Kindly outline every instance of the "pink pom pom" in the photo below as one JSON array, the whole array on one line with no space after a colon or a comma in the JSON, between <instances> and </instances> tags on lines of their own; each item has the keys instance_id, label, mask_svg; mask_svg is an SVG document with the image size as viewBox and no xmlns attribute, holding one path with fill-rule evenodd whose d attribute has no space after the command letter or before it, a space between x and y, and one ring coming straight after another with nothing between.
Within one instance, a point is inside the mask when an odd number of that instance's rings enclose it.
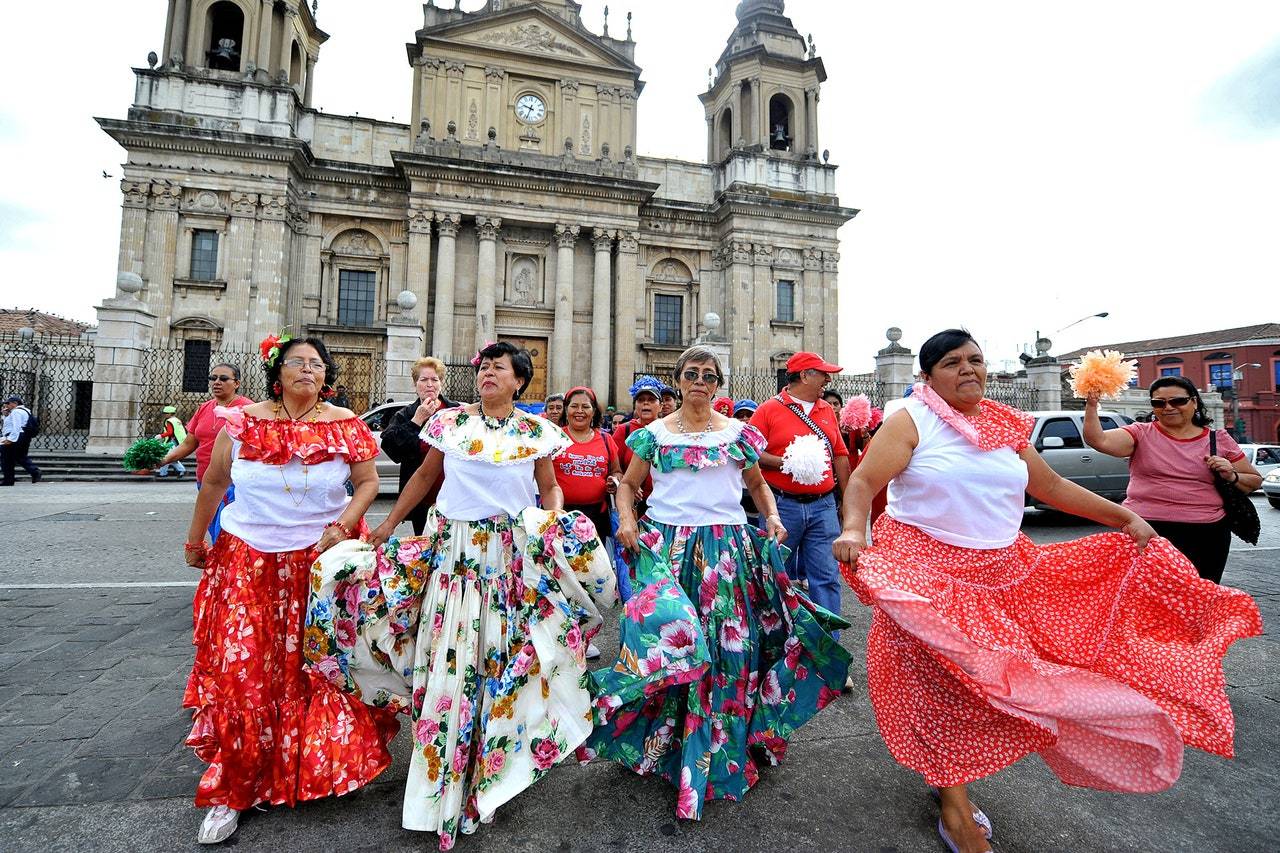
<instances>
[{"instance_id":1,"label":"pink pom pom","mask_svg":"<svg viewBox=\"0 0 1280 853\"><path fill-rule=\"evenodd\" d=\"M883 410L878 407L872 407L870 421L867 428L869 430L875 430L883 422L884 416Z\"/></svg>"},{"instance_id":2,"label":"pink pom pom","mask_svg":"<svg viewBox=\"0 0 1280 853\"><path fill-rule=\"evenodd\" d=\"M842 409L840 420L840 428L846 432L867 429L871 422L873 408L869 399L866 395L859 394L850 398Z\"/></svg>"}]
</instances>

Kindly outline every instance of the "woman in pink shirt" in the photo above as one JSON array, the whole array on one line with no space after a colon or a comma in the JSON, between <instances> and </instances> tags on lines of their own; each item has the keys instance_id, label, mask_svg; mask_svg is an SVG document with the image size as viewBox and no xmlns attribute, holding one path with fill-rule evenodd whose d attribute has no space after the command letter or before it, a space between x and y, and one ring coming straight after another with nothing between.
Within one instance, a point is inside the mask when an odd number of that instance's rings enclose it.
<instances>
[{"instance_id":1,"label":"woman in pink shirt","mask_svg":"<svg viewBox=\"0 0 1280 853\"><path fill-rule=\"evenodd\" d=\"M1211 454L1209 418L1194 383L1182 377L1171 376L1158 379L1149 388L1154 420L1149 423L1135 423L1118 430L1104 431L1099 420L1096 394L1086 401L1084 438L1091 447L1108 455L1130 458L1130 481L1124 505L1149 522L1158 534L1170 540L1195 566L1201 577L1220 583L1231 542L1222 499L1214 485L1215 476L1231 483L1247 494L1260 487L1262 479L1226 430L1216 430L1217 455Z\"/></svg>"}]
</instances>

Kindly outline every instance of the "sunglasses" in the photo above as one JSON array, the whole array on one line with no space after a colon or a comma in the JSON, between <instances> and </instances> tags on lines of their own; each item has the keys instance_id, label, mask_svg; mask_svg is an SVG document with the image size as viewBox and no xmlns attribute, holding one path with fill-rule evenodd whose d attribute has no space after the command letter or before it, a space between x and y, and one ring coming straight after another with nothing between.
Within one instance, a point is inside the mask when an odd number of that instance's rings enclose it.
<instances>
[{"instance_id":1,"label":"sunglasses","mask_svg":"<svg viewBox=\"0 0 1280 853\"><path fill-rule=\"evenodd\" d=\"M217 382L229 382L234 381L234 377L230 375L221 375L215 374L208 377L210 383Z\"/></svg>"},{"instance_id":2,"label":"sunglasses","mask_svg":"<svg viewBox=\"0 0 1280 853\"><path fill-rule=\"evenodd\" d=\"M701 379L707 386L714 386L719 384L721 380L719 375L713 372L704 372L700 374L696 369L687 369L681 374L683 379L689 382L695 382Z\"/></svg>"},{"instance_id":3,"label":"sunglasses","mask_svg":"<svg viewBox=\"0 0 1280 853\"><path fill-rule=\"evenodd\" d=\"M1151 399L1150 403L1153 408L1158 410L1163 409L1168 405L1175 407L1181 407L1187 405L1193 398L1189 396L1181 396L1163 399Z\"/></svg>"}]
</instances>

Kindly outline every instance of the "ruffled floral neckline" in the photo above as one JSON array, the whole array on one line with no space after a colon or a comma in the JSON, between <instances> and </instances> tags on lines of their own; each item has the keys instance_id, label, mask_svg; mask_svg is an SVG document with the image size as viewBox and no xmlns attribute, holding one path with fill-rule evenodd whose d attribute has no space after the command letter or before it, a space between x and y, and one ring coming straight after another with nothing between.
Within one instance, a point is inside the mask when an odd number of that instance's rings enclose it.
<instances>
[{"instance_id":1,"label":"ruffled floral neckline","mask_svg":"<svg viewBox=\"0 0 1280 853\"><path fill-rule=\"evenodd\" d=\"M921 402L942 420L958 432L969 442L983 451L992 451L1006 446L1018 452L1027 447L1035 420L1029 415L1011 406L984 398L979 403L979 415L967 416L955 409L931 388L923 383L918 383L913 386L911 397Z\"/></svg>"},{"instance_id":2,"label":"ruffled floral neckline","mask_svg":"<svg viewBox=\"0 0 1280 853\"><path fill-rule=\"evenodd\" d=\"M463 408L440 411L427 422L420 434L421 440L448 456L469 461L481 461L496 465L515 464L557 455L573 442L560 427L542 418L517 410L508 418L498 422L470 412Z\"/></svg>"},{"instance_id":3,"label":"ruffled floral neckline","mask_svg":"<svg viewBox=\"0 0 1280 853\"><path fill-rule=\"evenodd\" d=\"M627 440L627 447L662 473L670 473L676 469L700 470L728 465L732 462L746 468L756 464L767 443L763 435L754 426L734 422L721 429L707 433L673 433L660 420L632 433Z\"/></svg>"},{"instance_id":4,"label":"ruffled floral neckline","mask_svg":"<svg viewBox=\"0 0 1280 853\"><path fill-rule=\"evenodd\" d=\"M333 421L301 421L258 418L247 414L243 408L216 406L214 412L215 416L225 419L227 435L240 443L239 458L274 465L285 465L295 457L307 464L318 464L341 454L350 462L368 461L377 457L379 450L377 441L362 419L354 417Z\"/></svg>"}]
</instances>

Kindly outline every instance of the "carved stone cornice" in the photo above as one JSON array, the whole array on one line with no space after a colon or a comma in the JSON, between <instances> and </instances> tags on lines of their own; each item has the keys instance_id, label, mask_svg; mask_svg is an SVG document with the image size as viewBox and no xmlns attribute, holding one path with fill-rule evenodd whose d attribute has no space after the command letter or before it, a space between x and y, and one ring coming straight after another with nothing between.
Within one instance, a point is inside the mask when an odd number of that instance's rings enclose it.
<instances>
[{"instance_id":1,"label":"carved stone cornice","mask_svg":"<svg viewBox=\"0 0 1280 853\"><path fill-rule=\"evenodd\" d=\"M749 263L751 260L751 244L747 242L729 239L723 242L722 247L724 262L726 265L736 263Z\"/></svg>"},{"instance_id":2,"label":"carved stone cornice","mask_svg":"<svg viewBox=\"0 0 1280 853\"><path fill-rule=\"evenodd\" d=\"M121 191L123 195L123 207L145 208L151 191L151 186L150 182L121 180Z\"/></svg>"},{"instance_id":3,"label":"carved stone cornice","mask_svg":"<svg viewBox=\"0 0 1280 853\"><path fill-rule=\"evenodd\" d=\"M455 238L461 225L461 215L456 213L437 213L435 216L438 232L441 237Z\"/></svg>"},{"instance_id":4,"label":"carved stone cornice","mask_svg":"<svg viewBox=\"0 0 1280 853\"><path fill-rule=\"evenodd\" d=\"M823 268L824 272L837 272L840 256L838 252L824 252L823 257Z\"/></svg>"},{"instance_id":5,"label":"carved stone cornice","mask_svg":"<svg viewBox=\"0 0 1280 853\"><path fill-rule=\"evenodd\" d=\"M822 250L816 247L805 247L803 254L803 264L805 269L813 270L817 270L821 269L822 263Z\"/></svg>"},{"instance_id":6,"label":"carved stone cornice","mask_svg":"<svg viewBox=\"0 0 1280 853\"><path fill-rule=\"evenodd\" d=\"M448 77L453 78L461 78L465 71L466 65L462 62L454 60L448 60L444 62L445 71Z\"/></svg>"},{"instance_id":7,"label":"carved stone cornice","mask_svg":"<svg viewBox=\"0 0 1280 853\"><path fill-rule=\"evenodd\" d=\"M618 249L620 253L634 254L638 253L640 233L637 231L622 230L618 232Z\"/></svg>"},{"instance_id":8,"label":"carved stone cornice","mask_svg":"<svg viewBox=\"0 0 1280 853\"><path fill-rule=\"evenodd\" d=\"M621 102L626 103L634 103L638 97L638 92L633 89L618 88L617 94Z\"/></svg>"},{"instance_id":9,"label":"carved stone cornice","mask_svg":"<svg viewBox=\"0 0 1280 853\"><path fill-rule=\"evenodd\" d=\"M260 200L260 218L264 220L285 220L287 213L287 198L282 195L261 195Z\"/></svg>"},{"instance_id":10,"label":"carved stone cornice","mask_svg":"<svg viewBox=\"0 0 1280 853\"><path fill-rule=\"evenodd\" d=\"M591 237L595 253L606 252L610 250L614 239L617 232L611 229L594 228Z\"/></svg>"},{"instance_id":11,"label":"carved stone cornice","mask_svg":"<svg viewBox=\"0 0 1280 853\"><path fill-rule=\"evenodd\" d=\"M505 78L507 74L506 69L493 66L485 66L485 72L486 80L492 83L501 83Z\"/></svg>"},{"instance_id":12,"label":"carved stone cornice","mask_svg":"<svg viewBox=\"0 0 1280 853\"><path fill-rule=\"evenodd\" d=\"M558 82L562 90L562 91L571 92L575 94L579 91L579 81L572 79L563 79Z\"/></svg>"},{"instance_id":13,"label":"carved stone cornice","mask_svg":"<svg viewBox=\"0 0 1280 853\"><path fill-rule=\"evenodd\" d=\"M580 226L574 225L557 224L555 227L555 236L556 242L559 248L572 248L575 246L580 233Z\"/></svg>"},{"instance_id":14,"label":"carved stone cornice","mask_svg":"<svg viewBox=\"0 0 1280 853\"><path fill-rule=\"evenodd\" d=\"M309 222L309 213L299 205L291 201L287 205L286 214L288 225L295 233L302 234L306 233Z\"/></svg>"},{"instance_id":15,"label":"carved stone cornice","mask_svg":"<svg viewBox=\"0 0 1280 853\"><path fill-rule=\"evenodd\" d=\"M444 61L438 58L428 57L424 56L420 58L420 63L422 67L429 69L433 72L437 72L444 66Z\"/></svg>"},{"instance_id":16,"label":"carved stone cornice","mask_svg":"<svg viewBox=\"0 0 1280 853\"><path fill-rule=\"evenodd\" d=\"M618 90L616 87L612 87L605 84L596 84L595 88L596 88L598 98L603 100L607 97L616 97Z\"/></svg>"},{"instance_id":17,"label":"carved stone cornice","mask_svg":"<svg viewBox=\"0 0 1280 853\"><path fill-rule=\"evenodd\" d=\"M482 216L476 216L476 226L478 238L483 241L496 241L502 225L502 220L496 217Z\"/></svg>"},{"instance_id":18,"label":"carved stone cornice","mask_svg":"<svg viewBox=\"0 0 1280 853\"><path fill-rule=\"evenodd\" d=\"M408 229L410 233L426 234L430 236L432 223L434 218L434 213L429 210L414 208L410 208L408 212Z\"/></svg>"},{"instance_id":19,"label":"carved stone cornice","mask_svg":"<svg viewBox=\"0 0 1280 853\"><path fill-rule=\"evenodd\" d=\"M233 192L228 195L231 216L250 217L255 215L258 202L258 195L253 193Z\"/></svg>"},{"instance_id":20,"label":"carved stone cornice","mask_svg":"<svg viewBox=\"0 0 1280 853\"><path fill-rule=\"evenodd\" d=\"M766 244L753 244L753 263L756 265L771 265L773 260L773 246Z\"/></svg>"},{"instance_id":21,"label":"carved stone cornice","mask_svg":"<svg viewBox=\"0 0 1280 853\"><path fill-rule=\"evenodd\" d=\"M151 186L151 200L152 210L168 212L178 210L181 199L181 188L156 183Z\"/></svg>"}]
</instances>

